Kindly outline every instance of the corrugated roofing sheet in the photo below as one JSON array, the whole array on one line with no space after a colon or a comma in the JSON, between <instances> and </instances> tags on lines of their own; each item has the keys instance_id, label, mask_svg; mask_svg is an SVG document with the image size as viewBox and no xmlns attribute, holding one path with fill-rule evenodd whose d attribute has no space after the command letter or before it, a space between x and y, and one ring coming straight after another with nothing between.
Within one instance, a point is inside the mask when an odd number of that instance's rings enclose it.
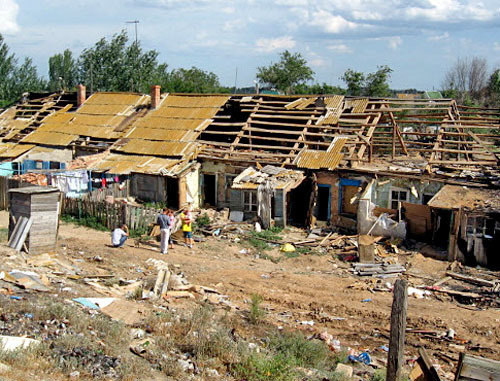
<instances>
[{"instance_id":1,"label":"corrugated roofing sheet","mask_svg":"<svg viewBox=\"0 0 500 381\"><path fill-rule=\"evenodd\" d=\"M85 102L85 105L123 105L142 104L146 103L149 98L146 96L141 94L121 93L116 93L100 92L92 94Z\"/></svg>"},{"instance_id":2,"label":"corrugated roofing sheet","mask_svg":"<svg viewBox=\"0 0 500 381\"><path fill-rule=\"evenodd\" d=\"M230 96L208 96L210 95L202 96L185 96L169 95L161 104L160 109L166 106L181 107L190 107L188 108L197 107L207 107L216 108L220 107L225 104L228 100Z\"/></svg>"},{"instance_id":3,"label":"corrugated roofing sheet","mask_svg":"<svg viewBox=\"0 0 500 381\"><path fill-rule=\"evenodd\" d=\"M34 148L35 146L36 145L28 144L6 143L1 143L0 146L0 157L3 158L15 158Z\"/></svg>"},{"instance_id":4,"label":"corrugated roofing sheet","mask_svg":"<svg viewBox=\"0 0 500 381\"><path fill-rule=\"evenodd\" d=\"M152 113L154 117L172 118L191 119L203 119L212 118L218 110L220 106L214 107L196 107L191 108L183 107L161 107L157 110Z\"/></svg>"},{"instance_id":5,"label":"corrugated roofing sheet","mask_svg":"<svg viewBox=\"0 0 500 381\"><path fill-rule=\"evenodd\" d=\"M163 171L173 175L178 174L176 169L181 169L185 166L179 166L179 164L183 162L181 160L160 158L149 156L126 155L116 154L111 154L99 162L98 162L90 166L89 169L100 172L101 171L105 171L114 174L129 174L133 172L137 173L154 174L159 174Z\"/></svg>"},{"instance_id":6,"label":"corrugated roofing sheet","mask_svg":"<svg viewBox=\"0 0 500 381\"><path fill-rule=\"evenodd\" d=\"M295 163L298 168L319 169L323 168L331 170L336 169L344 155L340 153L348 139L347 137L336 137L329 147L327 151L313 150L308 150L308 149L301 151L295 160Z\"/></svg>"},{"instance_id":7,"label":"corrugated roofing sheet","mask_svg":"<svg viewBox=\"0 0 500 381\"><path fill-rule=\"evenodd\" d=\"M155 141L138 139L132 139L127 143L118 149L121 151L129 153L162 156L182 156L183 154L191 152L195 148L194 143L186 142Z\"/></svg>"},{"instance_id":8,"label":"corrugated roofing sheet","mask_svg":"<svg viewBox=\"0 0 500 381\"><path fill-rule=\"evenodd\" d=\"M170 130L158 129L143 127L136 127L131 133L127 135L127 138L136 139L154 140L165 141L188 141L196 139L196 138L199 133L191 131L181 130Z\"/></svg>"},{"instance_id":9,"label":"corrugated roofing sheet","mask_svg":"<svg viewBox=\"0 0 500 381\"><path fill-rule=\"evenodd\" d=\"M138 120L134 125L138 127L152 128L156 129L175 130L194 130L204 122L200 120L176 119L162 118L150 117L146 117L146 118Z\"/></svg>"},{"instance_id":10,"label":"corrugated roofing sheet","mask_svg":"<svg viewBox=\"0 0 500 381\"><path fill-rule=\"evenodd\" d=\"M63 133L55 132L35 131L21 140L22 142L48 145L61 146L66 146L68 145L79 137L78 135L72 135Z\"/></svg>"},{"instance_id":11,"label":"corrugated roofing sheet","mask_svg":"<svg viewBox=\"0 0 500 381\"><path fill-rule=\"evenodd\" d=\"M135 103L127 105L118 104L100 105L83 104L78 110L78 113L82 114L99 115L110 115L125 114L129 114L133 112Z\"/></svg>"}]
</instances>

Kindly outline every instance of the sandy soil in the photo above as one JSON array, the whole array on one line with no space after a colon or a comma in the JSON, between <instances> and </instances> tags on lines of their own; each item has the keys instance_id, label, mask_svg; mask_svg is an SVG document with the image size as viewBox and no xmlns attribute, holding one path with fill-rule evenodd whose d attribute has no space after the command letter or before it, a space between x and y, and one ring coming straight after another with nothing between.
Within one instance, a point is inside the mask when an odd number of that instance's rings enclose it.
<instances>
[{"instance_id":1,"label":"sandy soil","mask_svg":"<svg viewBox=\"0 0 500 381\"><path fill-rule=\"evenodd\" d=\"M162 259L177 267L193 283L217 288L221 292L229 296L230 301L244 311L249 310L248 301L254 292L263 296L263 306L268 310L267 319L277 325L319 333L326 330L342 343L358 350L371 350L380 360L387 356L379 347L388 343L389 322L392 299L391 292L373 292L368 289L371 281L352 276L347 270L349 265L332 259L330 255L321 256L303 255L298 258L289 258L276 263L263 259L256 259L253 254L241 254L240 250L250 246L221 239L211 238L191 250L178 245L165 256L146 246L137 248L130 239L124 249L109 248L110 234L63 223L60 228L58 253L63 253L81 268L91 272L113 273L117 277L128 279L143 279L147 258ZM425 299L409 298L408 328L443 331L454 329L457 339L450 341L413 333L407 334L407 353L409 357L416 355L418 346L424 346L435 362L449 372L456 363L464 339L467 352L495 359L500 358L500 311L493 309L474 311L446 297ZM409 277L410 284L424 284L426 276L439 281L449 264L416 255L407 259L411 264L411 272L422 277ZM105 260L97 264L92 259L96 254ZM313 320L314 326L301 323ZM1 212L0 222L6 221Z\"/></svg>"}]
</instances>

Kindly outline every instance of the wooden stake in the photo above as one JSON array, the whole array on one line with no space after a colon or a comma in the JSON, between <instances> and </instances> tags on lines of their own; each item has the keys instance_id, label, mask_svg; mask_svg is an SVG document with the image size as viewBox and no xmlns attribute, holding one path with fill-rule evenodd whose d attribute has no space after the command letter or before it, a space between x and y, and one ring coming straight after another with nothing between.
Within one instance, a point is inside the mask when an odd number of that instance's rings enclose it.
<instances>
[{"instance_id":1,"label":"wooden stake","mask_svg":"<svg viewBox=\"0 0 500 381\"><path fill-rule=\"evenodd\" d=\"M407 307L408 292L407 291L407 280L398 279L395 283L393 301L391 315L391 324L387 372L387 381L397 381L401 379L401 372L404 359L404 349L406 325Z\"/></svg>"}]
</instances>

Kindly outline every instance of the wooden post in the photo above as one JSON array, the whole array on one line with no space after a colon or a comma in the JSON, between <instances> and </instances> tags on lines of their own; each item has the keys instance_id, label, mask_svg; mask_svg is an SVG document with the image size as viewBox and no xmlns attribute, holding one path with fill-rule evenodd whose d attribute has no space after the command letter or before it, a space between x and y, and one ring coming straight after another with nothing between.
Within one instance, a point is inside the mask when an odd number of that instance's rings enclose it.
<instances>
[{"instance_id":1,"label":"wooden post","mask_svg":"<svg viewBox=\"0 0 500 381\"><path fill-rule=\"evenodd\" d=\"M395 282L392 308L391 313L391 323L389 349L387 367L387 381L397 381L401 379L401 371L404 359L404 349L406 325L408 290L407 281L405 280L399 279Z\"/></svg>"}]
</instances>

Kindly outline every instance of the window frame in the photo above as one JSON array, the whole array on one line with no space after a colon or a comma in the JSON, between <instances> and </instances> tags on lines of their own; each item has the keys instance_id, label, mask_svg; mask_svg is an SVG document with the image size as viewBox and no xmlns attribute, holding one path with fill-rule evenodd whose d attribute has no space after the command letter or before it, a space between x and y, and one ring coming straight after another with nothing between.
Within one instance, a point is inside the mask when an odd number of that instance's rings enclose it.
<instances>
[{"instance_id":1,"label":"window frame","mask_svg":"<svg viewBox=\"0 0 500 381\"><path fill-rule=\"evenodd\" d=\"M257 191L251 190L244 190L243 193L243 210L246 212L257 212L258 209L257 204ZM247 200L247 195L248 197L248 203Z\"/></svg>"},{"instance_id":2,"label":"window frame","mask_svg":"<svg viewBox=\"0 0 500 381\"><path fill-rule=\"evenodd\" d=\"M388 205L389 209L398 209L397 207L397 203L395 208L393 208L393 202L409 202L409 199L410 189L406 188L394 187L390 187L389 194L389 198ZM401 192L405 192L406 194L406 199L401 199ZM396 199L393 198L393 192L398 192L398 198Z\"/></svg>"}]
</instances>

